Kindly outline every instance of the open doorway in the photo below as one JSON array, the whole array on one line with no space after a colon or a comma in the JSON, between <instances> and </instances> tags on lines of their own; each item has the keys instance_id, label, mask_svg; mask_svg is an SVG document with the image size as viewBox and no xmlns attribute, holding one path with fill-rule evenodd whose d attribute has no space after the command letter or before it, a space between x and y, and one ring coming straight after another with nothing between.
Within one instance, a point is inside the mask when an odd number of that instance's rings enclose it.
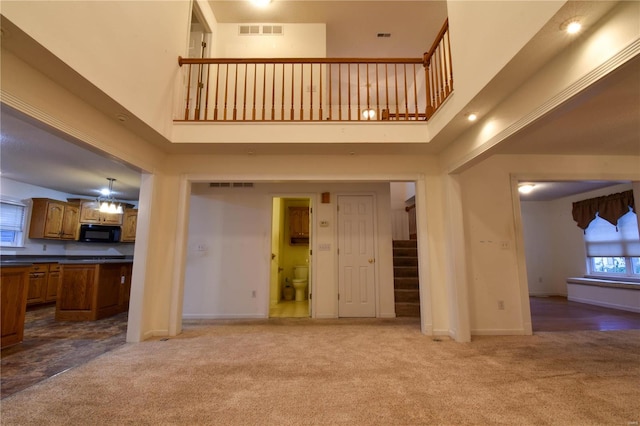
<instances>
[{"instance_id":1,"label":"open doorway","mask_svg":"<svg viewBox=\"0 0 640 426\"><path fill-rule=\"evenodd\" d=\"M310 198L289 198L273 197L272 204L271 251L269 313L269 317L311 317L311 305L310 300L312 296L310 275L311 257L310 245L311 239L311 231L310 220L312 208Z\"/></svg>"},{"instance_id":2,"label":"open doorway","mask_svg":"<svg viewBox=\"0 0 640 426\"><path fill-rule=\"evenodd\" d=\"M628 303L630 299L623 295L624 289L617 285L606 284L621 277L601 277L604 281L598 278L598 270L593 270L587 247L589 228L582 230L573 218L573 204L631 190L632 182L614 181L520 181L519 186L520 191L525 184L531 184L529 193L520 193L520 206L532 328L533 332L550 331L609 330L635 328L640 324L640 315ZM608 225L617 234L615 225ZM585 282L586 284L573 284L573 282Z\"/></svg>"},{"instance_id":3,"label":"open doorway","mask_svg":"<svg viewBox=\"0 0 640 426\"><path fill-rule=\"evenodd\" d=\"M417 232L415 188L415 182L390 182L390 189L391 211L392 227L393 253L395 313L397 317L420 317L419 271L418 266L419 260L417 240Z\"/></svg>"}]
</instances>

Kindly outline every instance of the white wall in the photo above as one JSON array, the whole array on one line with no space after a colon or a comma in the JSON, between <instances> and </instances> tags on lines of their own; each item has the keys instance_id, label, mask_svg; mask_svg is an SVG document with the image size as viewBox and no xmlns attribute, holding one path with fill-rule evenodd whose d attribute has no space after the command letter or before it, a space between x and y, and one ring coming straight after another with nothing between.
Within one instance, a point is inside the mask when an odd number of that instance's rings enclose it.
<instances>
[{"instance_id":1,"label":"white wall","mask_svg":"<svg viewBox=\"0 0 640 426\"><path fill-rule=\"evenodd\" d=\"M586 274L585 247L582 229L578 228L572 217L572 202L624 191L631 189L631 184L624 184L589 192L552 201L526 202L521 202L522 219L529 291L530 295L567 295L566 279L570 277L580 277Z\"/></svg>"},{"instance_id":2,"label":"white wall","mask_svg":"<svg viewBox=\"0 0 640 426\"><path fill-rule=\"evenodd\" d=\"M295 57L326 57L326 25L321 23L313 24L297 24L289 23L283 24L283 35L239 35L239 23L218 23L215 41L218 57L227 58L272 58Z\"/></svg>"},{"instance_id":3,"label":"white wall","mask_svg":"<svg viewBox=\"0 0 640 426\"><path fill-rule=\"evenodd\" d=\"M15 1L2 1L2 14L76 71L132 113L163 135L168 136L171 128L174 99L174 87L178 70L177 58L181 55L186 57L191 9L189 1L109 1L105 2Z\"/></svg>"},{"instance_id":4,"label":"white wall","mask_svg":"<svg viewBox=\"0 0 640 426\"><path fill-rule=\"evenodd\" d=\"M25 243L23 247L1 247L0 251L1 255L15 255L20 256L27 255L50 256L114 256L133 255L134 244L126 243L111 244L93 243L81 243L70 241L59 241L47 239L28 239L28 228L27 224ZM31 210L31 198L48 198L65 202L69 198L86 198L86 197L70 194L5 178L0 176L0 197L6 197L22 201L28 206L26 219L28 225Z\"/></svg>"},{"instance_id":5,"label":"white wall","mask_svg":"<svg viewBox=\"0 0 640 426\"><path fill-rule=\"evenodd\" d=\"M294 183L256 183L254 188L209 188L207 184L192 184L184 297L183 317L200 318L267 317L269 305L272 197L299 197L306 194L316 199L312 216L313 238L312 276L314 316L318 318L337 318L337 265L336 261L337 235L337 220L336 203L338 194L355 193L375 194L377 222L377 253L376 272L378 292L377 317L391 317L395 316L392 272L389 185L384 183L321 184L317 183L298 184ZM331 204L324 204L318 201L321 192L331 192ZM324 220L329 222L329 227L319 227L318 223ZM329 245L329 250L319 250L319 244ZM198 250L198 246L204 246L206 250ZM257 297L251 297L254 290Z\"/></svg>"}]
</instances>

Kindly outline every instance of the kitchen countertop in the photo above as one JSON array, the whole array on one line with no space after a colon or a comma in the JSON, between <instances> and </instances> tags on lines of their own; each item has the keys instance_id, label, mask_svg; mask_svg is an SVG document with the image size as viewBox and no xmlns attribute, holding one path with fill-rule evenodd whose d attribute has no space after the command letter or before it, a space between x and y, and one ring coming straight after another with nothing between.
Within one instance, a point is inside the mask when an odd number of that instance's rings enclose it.
<instances>
[{"instance_id":1,"label":"kitchen countertop","mask_svg":"<svg viewBox=\"0 0 640 426\"><path fill-rule=\"evenodd\" d=\"M43 263L76 264L94 264L117 263L133 263L133 256L2 256L0 259L0 266L29 266L34 264Z\"/></svg>"}]
</instances>

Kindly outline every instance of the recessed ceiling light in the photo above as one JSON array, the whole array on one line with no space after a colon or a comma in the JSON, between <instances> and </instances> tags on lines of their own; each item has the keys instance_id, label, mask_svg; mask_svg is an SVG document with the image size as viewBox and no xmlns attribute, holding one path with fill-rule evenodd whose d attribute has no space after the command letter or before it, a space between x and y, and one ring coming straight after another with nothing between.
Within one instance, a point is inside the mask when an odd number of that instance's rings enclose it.
<instances>
[{"instance_id":1,"label":"recessed ceiling light","mask_svg":"<svg viewBox=\"0 0 640 426\"><path fill-rule=\"evenodd\" d=\"M520 184L518 187L518 191L522 194L528 194L534 190L535 184L529 183L523 183L525 184Z\"/></svg>"},{"instance_id":2,"label":"recessed ceiling light","mask_svg":"<svg viewBox=\"0 0 640 426\"><path fill-rule=\"evenodd\" d=\"M261 7L265 7L272 1L270 0L250 0L250 1L254 6Z\"/></svg>"},{"instance_id":3,"label":"recessed ceiling light","mask_svg":"<svg viewBox=\"0 0 640 426\"><path fill-rule=\"evenodd\" d=\"M561 28L569 34L574 34L578 33L581 29L582 28L582 24L576 19L574 18L565 22L564 22Z\"/></svg>"},{"instance_id":4,"label":"recessed ceiling light","mask_svg":"<svg viewBox=\"0 0 640 426\"><path fill-rule=\"evenodd\" d=\"M471 113L467 115L467 119L472 122L476 120L477 119L477 115L475 113Z\"/></svg>"},{"instance_id":5,"label":"recessed ceiling light","mask_svg":"<svg viewBox=\"0 0 640 426\"><path fill-rule=\"evenodd\" d=\"M124 122L128 121L129 117L127 115L123 114L117 114L116 117L120 122Z\"/></svg>"}]
</instances>

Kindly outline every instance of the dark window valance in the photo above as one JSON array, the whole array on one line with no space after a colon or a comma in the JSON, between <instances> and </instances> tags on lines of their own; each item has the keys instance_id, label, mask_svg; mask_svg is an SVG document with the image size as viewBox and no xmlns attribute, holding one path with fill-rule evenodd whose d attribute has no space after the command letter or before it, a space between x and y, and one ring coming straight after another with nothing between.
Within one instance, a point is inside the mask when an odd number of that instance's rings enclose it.
<instances>
[{"instance_id":1,"label":"dark window valance","mask_svg":"<svg viewBox=\"0 0 640 426\"><path fill-rule=\"evenodd\" d=\"M613 225L617 227L618 219L627 213L630 207L635 212L634 196L632 190L628 190L620 193L611 194L607 196L598 197L584 200L573 203L573 211L572 209L573 218L581 229L586 229L597 214L601 218L606 220Z\"/></svg>"}]
</instances>

